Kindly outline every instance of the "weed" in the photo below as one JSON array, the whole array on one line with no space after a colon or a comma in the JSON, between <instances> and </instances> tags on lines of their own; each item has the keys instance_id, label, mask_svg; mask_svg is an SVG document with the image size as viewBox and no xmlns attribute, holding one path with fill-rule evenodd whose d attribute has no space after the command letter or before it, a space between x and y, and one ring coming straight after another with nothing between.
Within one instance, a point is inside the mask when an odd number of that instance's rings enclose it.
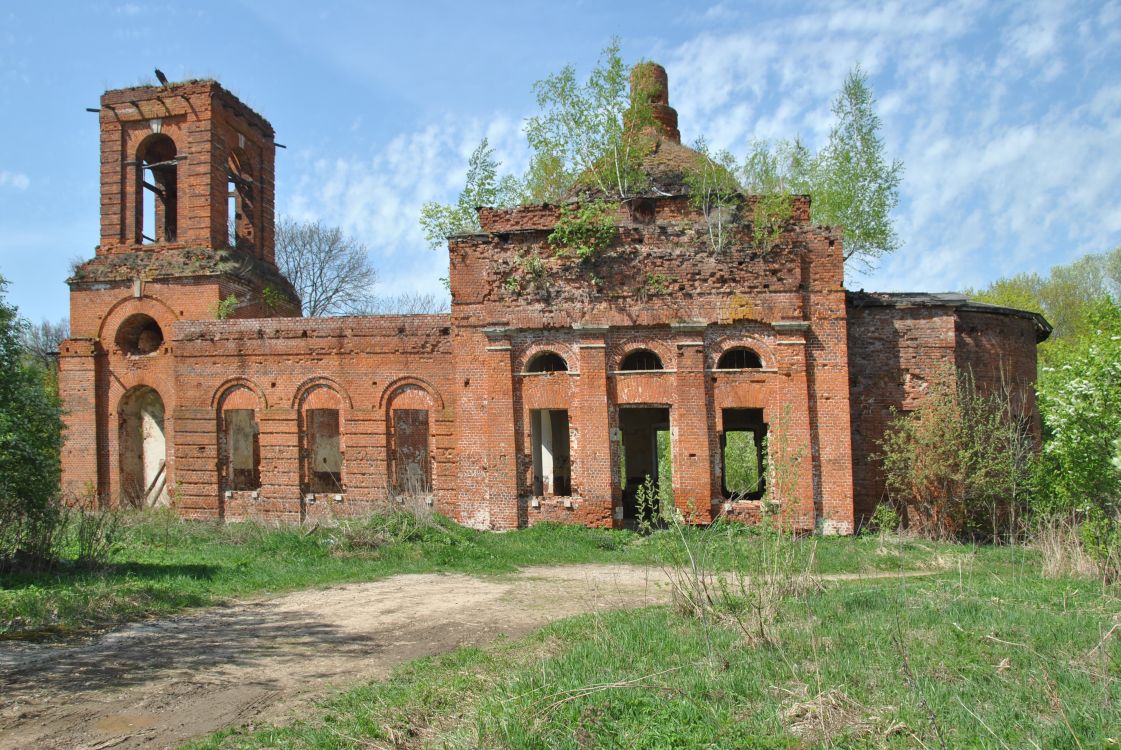
<instances>
[{"instance_id":1,"label":"weed","mask_svg":"<svg viewBox=\"0 0 1121 750\"><path fill-rule=\"evenodd\" d=\"M615 238L617 232L614 220L616 205L607 201L592 201L574 206L566 205L561 207L559 216L553 231L548 238L550 243L563 249L571 250L581 262L589 260L610 247Z\"/></svg>"},{"instance_id":2,"label":"weed","mask_svg":"<svg viewBox=\"0 0 1121 750\"><path fill-rule=\"evenodd\" d=\"M223 320L230 318L236 310L239 304L238 298L232 292L229 296L216 302L212 307L212 311L216 319Z\"/></svg>"},{"instance_id":3,"label":"weed","mask_svg":"<svg viewBox=\"0 0 1121 750\"><path fill-rule=\"evenodd\" d=\"M867 528L871 531L886 533L898 531L901 521L899 514L890 504L882 502L876 506L872 515L867 524Z\"/></svg>"}]
</instances>

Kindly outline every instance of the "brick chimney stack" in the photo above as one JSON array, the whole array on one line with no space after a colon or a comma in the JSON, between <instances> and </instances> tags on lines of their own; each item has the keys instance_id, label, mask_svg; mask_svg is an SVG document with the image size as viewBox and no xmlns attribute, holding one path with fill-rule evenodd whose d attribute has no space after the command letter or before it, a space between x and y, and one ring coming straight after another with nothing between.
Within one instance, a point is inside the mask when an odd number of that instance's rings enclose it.
<instances>
[{"instance_id":1,"label":"brick chimney stack","mask_svg":"<svg viewBox=\"0 0 1121 750\"><path fill-rule=\"evenodd\" d=\"M668 76L663 66L653 62L643 62L636 65L631 71L631 97L633 102L635 95L645 94L650 104L658 135L663 138L678 143L682 142L678 126L678 115L675 109L668 105Z\"/></svg>"}]
</instances>

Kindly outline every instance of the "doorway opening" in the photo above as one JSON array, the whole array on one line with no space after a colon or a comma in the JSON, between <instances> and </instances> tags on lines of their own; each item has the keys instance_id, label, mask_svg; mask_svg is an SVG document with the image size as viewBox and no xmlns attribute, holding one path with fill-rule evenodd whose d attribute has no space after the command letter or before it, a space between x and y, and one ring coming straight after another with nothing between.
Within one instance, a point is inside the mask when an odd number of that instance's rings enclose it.
<instances>
[{"instance_id":1,"label":"doorway opening","mask_svg":"<svg viewBox=\"0 0 1121 750\"><path fill-rule=\"evenodd\" d=\"M730 499L760 499L764 493L764 454L767 429L762 409L737 409L723 409L723 431L720 437L722 456L722 488L724 497Z\"/></svg>"},{"instance_id":2,"label":"doorway opening","mask_svg":"<svg viewBox=\"0 0 1121 750\"><path fill-rule=\"evenodd\" d=\"M571 496L571 490L569 418L567 410L551 409L535 409L530 411L531 417L531 434L533 473L533 495L538 496Z\"/></svg>"},{"instance_id":3,"label":"doorway opening","mask_svg":"<svg viewBox=\"0 0 1121 750\"><path fill-rule=\"evenodd\" d=\"M666 407L621 407L619 411L620 461L620 477L623 499L623 517L625 524L656 520L660 515L663 508L670 509L673 505L672 476L672 448L670 430L670 409Z\"/></svg>"},{"instance_id":4,"label":"doorway opening","mask_svg":"<svg viewBox=\"0 0 1121 750\"><path fill-rule=\"evenodd\" d=\"M161 397L153 388L141 386L129 391L122 397L118 411L119 423L120 479L121 501L135 507L166 506L169 501L166 476L166 443L164 427L165 408Z\"/></svg>"},{"instance_id":5,"label":"doorway opening","mask_svg":"<svg viewBox=\"0 0 1121 750\"><path fill-rule=\"evenodd\" d=\"M343 460L340 439L340 422L338 409L315 408L306 410L305 415L307 454L307 491L314 493L340 493L345 492L342 481Z\"/></svg>"},{"instance_id":6,"label":"doorway opening","mask_svg":"<svg viewBox=\"0 0 1121 750\"><path fill-rule=\"evenodd\" d=\"M394 408L392 412L392 433L391 458L393 466L394 489L397 494L418 497L426 496L431 490L432 484L429 445L429 410L423 409Z\"/></svg>"}]
</instances>

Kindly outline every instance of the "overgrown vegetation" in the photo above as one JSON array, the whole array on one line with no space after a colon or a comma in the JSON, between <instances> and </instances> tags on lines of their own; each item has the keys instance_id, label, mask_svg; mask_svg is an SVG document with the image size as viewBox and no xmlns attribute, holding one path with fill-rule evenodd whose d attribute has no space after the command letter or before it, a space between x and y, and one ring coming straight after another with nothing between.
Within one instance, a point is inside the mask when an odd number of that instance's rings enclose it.
<instances>
[{"instance_id":1,"label":"overgrown vegetation","mask_svg":"<svg viewBox=\"0 0 1121 750\"><path fill-rule=\"evenodd\" d=\"M653 83L649 69L639 65L632 80L629 68L621 58L619 40L615 39L602 53L599 62L584 83L578 82L574 67L568 64L561 71L533 84L540 113L527 120L525 132L533 155L527 177L527 198L560 200L573 188L616 200L639 194L648 187L649 178L642 168L643 161L653 148L655 139L649 127L654 123L650 98Z\"/></svg>"},{"instance_id":2,"label":"overgrown vegetation","mask_svg":"<svg viewBox=\"0 0 1121 750\"><path fill-rule=\"evenodd\" d=\"M998 305L1041 313L1055 329L1050 337L1039 346L1040 364L1045 373L1047 367L1061 367L1071 348L1095 334L1100 324L1094 319L1103 300L1121 301L1121 246L1108 252L1086 255L1068 264L1053 266L1046 275L1023 273L1000 279L981 290L965 289L966 294L980 301Z\"/></svg>"},{"instance_id":3,"label":"overgrown vegetation","mask_svg":"<svg viewBox=\"0 0 1121 750\"><path fill-rule=\"evenodd\" d=\"M217 300L212 307L212 312L215 318L219 320L225 320L230 318L234 313L239 305L239 300L235 294L231 293L226 298Z\"/></svg>"},{"instance_id":4,"label":"overgrown vegetation","mask_svg":"<svg viewBox=\"0 0 1121 750\"><path fill-rule=\"evenodd\" d=\"M530 152L529 166L523 175L499 175L500 166L485 138L469 158L465 186L454 204L425 203L419 221L431 247L441 248L449 235L479 231L478 206L511 207L524 204L581 202L561 218L584 235L599 231L599 215L610 211L597 207L595 217L583 216L590 207L643 195L652 188L643 164L657 143L651 99L655 84L651 68L640 63L631 69L623 62L617 39L603 51L598 64L582 83L571 65L535 84L539 113L526 120L525 131ZM792 216L792 195L809 194L813 198L811 219L817 223L845 227L845 259L868 267L900 246L890 216L899 199L902 164L886 159L873 95L864 72L858 66L851 71L833 103L834 124L826 144L814 155L798 140L777 143L755 142L742 161L726 150L711 150L702 136L694 145L701 158L682 175L692 206L703 216L706 245L717 254L730 248L750 215L750 240L765 250L773 246ZM596 246L576 237L574 256L584 261ZM742 211L747 192L754 194L751 211Z\"/></svg>"},{"instance_id":5,"label":"overgrown vegetation","mask_svg":"<svg viewBox=\"0 0 1121 750\"><path fill-rule=\"evenodd\" d=\"M51 558L62 521L57 500L60 473L61 411L57 395L48 388L54 378L28 355L21 342L21 335L26 325L18 316L16 308L5 303L4 294L7 282L0 276L0 572L16 566L35 566Z\"/></svg>"},{"instance_id":6,"label":"overgrown vegetation","mask_svg":"<svg viewBox=\"0 0 1121 750\"><path fill-rule=\"evenodd\" d=\"M420 223L426 240L433 249L442 247L450 235L481 232L477 211L479 207L507 207L519 204L523 195L523 186L512 176L498 177L499 164L488 141L485 137L469 157L464 188L454 205L426 202L421 208Z\"/></svg>"},{"instance_id":7,"label":"overgrown vegetation","mask_svg":"<svg viewBox=\"0 0 1121 750\"><path fill-rule=\"evenodd\" d=\"M449 571L482 574L510 573L523 566L605 562L656 564L678 544L679 532L657 531L646 538L631 532L546 524L502 535L468 529L435 515L399 511L308 528L252 522L224 523L181 520L171 510L118 512L110 551L97 565L79 565L77 537L68 535L62 560L51 568L0 575L0 634L19 637L46 632L63 632L174 612L183 608L213 605L231 597L257 595L350 581L370 580L399 573ZM876 540L828 539L821 542L816 557L817 572L826 573L930 565L942 549L938 546L907 545L906 559L883 555ZM714 566L730 565L732 553L752 555L755 530L742 526L725 534L712 546ZM685 529L690 538L702 530Z\"/></svg>"},{"instance_id":8,"label":"overgrown vegetation","mask_svg":"<svg viewBox=\"0 0 1121 750\"><path fill-rule=\"evenodd\" d=\"M608 248L616 236L616 229L614 220L615 208L614 204L604 201L592 201L579 204L562 206L554 230L549 236L549 242L558 248L558 255L571 253L581 261L588 261Z\"/></svg>"},{"instance_id":9,"label":"overgrown vegetation","mask_svg":"<svg viewBox=\"0 0 1121 750\"><path fill-rule=\"evenodd\" d=\"M697 168L685 173L685 183L688 189L691 206L704 217L707 240L710 247L717 254L729 248L733 237L732 228L737 218L736 213L743 201L742 189L736 177L739 167L734 156L728 150L711 151L702 136L694 143L694 148L702 157Z\"/></svg>"},{"instance_id":10,"label":"overgrown vegetation","mask_svg":"<svg viewBox=\"0 0 1121 750\"><path fill-rule=\"evenodd\" d=\"M1049 566L1055 570L1092 570L1106 582L1121 578L1121 364L1121 247L1108 253L1086 256L1068 265L1053 267L1048 275L1022 274L995 282L985 290L968 292L976 298L989 303L1042 312L1055 327L1052 336L1039 347L1038 399L1043 429L1042 451L1034 464L1028 501L1032 516L1030 529L1037 543L1048 551Z\"/></svg>"},{"instance_id":11,"label":"overgrown vegetation","mask_svg":"<svg viewBox=\"0 0 1121 750\"><path fill-rule=\"evenodd\" d=\"M887 488L910 532L934 538L982 537L991 541L1006 540L1020 528L1027 514L1036 438L1030 432L1031 414L1024 411L1009 388L981 392L971 372L947 368L933 381L915 412L895 415L880 446Z\"/></svg>"}]
</instances>

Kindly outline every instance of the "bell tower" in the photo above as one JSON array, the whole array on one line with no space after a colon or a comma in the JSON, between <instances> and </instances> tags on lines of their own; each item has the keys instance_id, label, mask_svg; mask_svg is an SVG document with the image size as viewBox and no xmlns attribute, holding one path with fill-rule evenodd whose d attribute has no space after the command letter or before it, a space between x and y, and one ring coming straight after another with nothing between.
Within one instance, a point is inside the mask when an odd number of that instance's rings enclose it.
<instances>
[{"instance_id":1,"label":"bell tower","mask_svg":"<svg viewBox=\"0 0 1121 750\"><path fill-rule=\"evenodd\" d=\"M274 132L270 123L213 80L203 80L112 90L102 94L99 111L101 208L100 239L93 259L77 267L71 280L73 334L90 337L98 332L91 324L106 296L100 293L95 304L87 292L118 285L128 293L161 288L160 298L182 318L298 316L299 302L292 287L276 268L274 248L275 153ZM170 299L185 293L189 299L173 304Z\"/></svg>"},{"instance_id":2,"label":"bell tower","mask_svg":"<svg viewBox=\"0 0 1121 750\"><path fill-rule=\"evenodd\" d=\"M100 118L101 144L101 241L98 254L198 247L234 249L273 264L274 188L275 143L271 124L214 81L194 81L158 87L148 86L108 91L101 97Z\"/></svg>"},{"instance_id":3,"label":"bell tower","mask_svg":"<svg viewBox=\"0 0 1121 750\"><path fill-rule=\"evenodd\" d=\"M300 315L300 302L290 282L276 268L274 249L274 130L268 122L216 82L209 79L106 91L100 101L100 240L91 259L77 266L69 280L71 338L60 345L60 394L66 413L67 434L62 453L63 489L78 496L95 493L102 503L151 505L169 502L176 481L174 435L182 416L176 323L187 320L264 318Z\"/></svg>"}]
</instances>

